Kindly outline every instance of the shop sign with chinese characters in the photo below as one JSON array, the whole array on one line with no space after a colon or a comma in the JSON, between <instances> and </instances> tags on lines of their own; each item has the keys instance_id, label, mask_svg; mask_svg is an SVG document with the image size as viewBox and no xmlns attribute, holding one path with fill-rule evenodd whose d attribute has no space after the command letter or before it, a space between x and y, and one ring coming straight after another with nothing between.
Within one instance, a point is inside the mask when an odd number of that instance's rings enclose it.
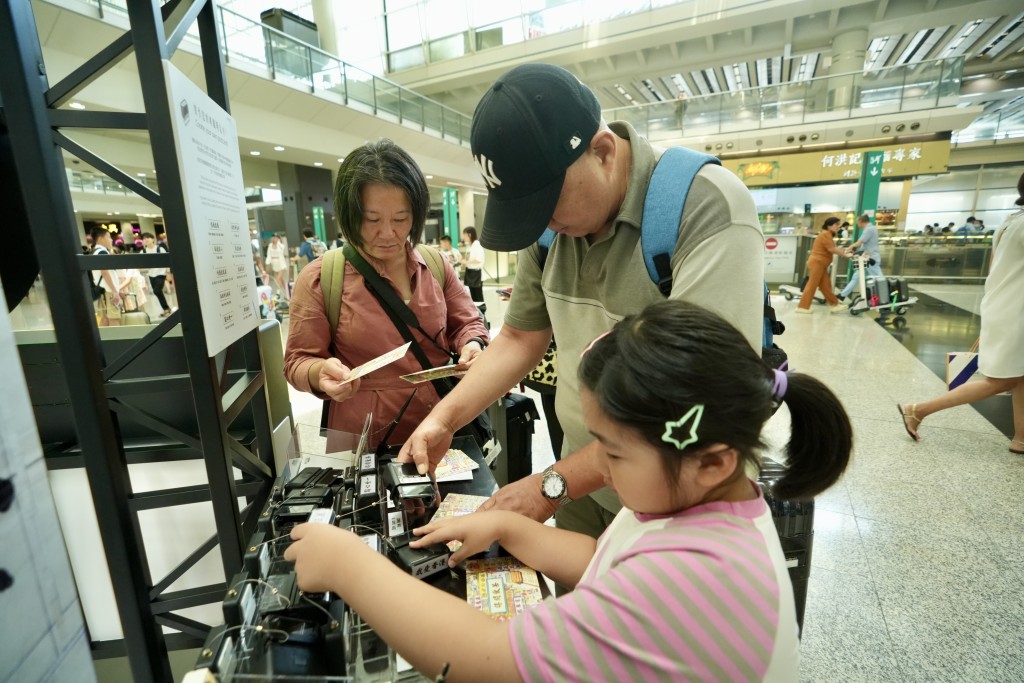
<instances>
[{"instance_id":1,"label":"shop sign with chinese characters","mask_svg":"<svg viewBox=\"0 0 1024 683\"><path fill-rule=\"evenodd\" d=\"M733 171L749 186L762 186L831 181L854 180L859 178L863 156L870 148L850 149L800 153L770 157L765 156L752 158L723 160L723 166ZM950 150L948 141L929 141L922 142L871 147L883 151L882 178L897 178L923 174L943 173L947 171Z\"/></svg>"}]
</instances>

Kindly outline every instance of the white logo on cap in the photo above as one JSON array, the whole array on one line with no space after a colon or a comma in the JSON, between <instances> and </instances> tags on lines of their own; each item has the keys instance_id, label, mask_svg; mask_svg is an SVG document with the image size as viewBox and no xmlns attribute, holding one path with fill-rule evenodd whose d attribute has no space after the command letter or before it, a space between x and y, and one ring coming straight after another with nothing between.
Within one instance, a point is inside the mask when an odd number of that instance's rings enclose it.
<instances>
[{"instance_id":1,"label":"white logo on cap","mask_svg":"<svg viewBox=\"0 0 1024 683\"><path fill-rule=\"evenodd\" d=\"M493 161L488 159L482 154L474 157L477 166L486 184L491 189L501 185L502 181L495 175L493 167Z\"/></svg>"},{"instance_id":2,"label":"white logo on cap","mask_svg":"<svg viewBox=\"0 0 1024 683\"><path fill-rule=\"evenodd\" d=\"M569 143L572 149L576 149L581 143L581 138L575 135L570 139Z\"/></svg>"}]
</instances>

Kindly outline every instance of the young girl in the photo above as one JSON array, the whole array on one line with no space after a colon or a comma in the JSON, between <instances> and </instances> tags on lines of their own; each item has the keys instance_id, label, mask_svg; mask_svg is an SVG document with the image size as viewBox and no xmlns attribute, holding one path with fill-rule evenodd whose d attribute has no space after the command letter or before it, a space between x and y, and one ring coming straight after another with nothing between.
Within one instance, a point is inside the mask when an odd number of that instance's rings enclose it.
<instances>
[{"instance_id":1,"label":"young girl","mask_svg":"<svg viewBox=\"0 0 1024 683\"><path fill-rule=\"evenodd\" d=\"M464 544L452 557L453 564L498 542L513 555L562 584L575 586L573 593L547 601L506 623L494 622L459 599L418 582L367 548L356 536L327 525L306 524L296 528L286 557L295 560L300 587L312 591L334 590L420 672L433 677L449 662L451 681L617 680L790 681L798 678L798 644L793 595L778 538L762 493L746 473L756 464L762 427L778 401L786 401L792 415L792 437L787 447L788 469L772 493L780 498L809 498L833 485L846 467L852 443L851 425L836 396L810 376L769 370L736 329L702 307L668 300L624 319L587 349L579 368L585 422L603 448L607 483L616 490L625 506L600 540L547 526L510 512L490 511L434 523L417 530L420 545L458 539Z\"/></svg>"}]
</instances>

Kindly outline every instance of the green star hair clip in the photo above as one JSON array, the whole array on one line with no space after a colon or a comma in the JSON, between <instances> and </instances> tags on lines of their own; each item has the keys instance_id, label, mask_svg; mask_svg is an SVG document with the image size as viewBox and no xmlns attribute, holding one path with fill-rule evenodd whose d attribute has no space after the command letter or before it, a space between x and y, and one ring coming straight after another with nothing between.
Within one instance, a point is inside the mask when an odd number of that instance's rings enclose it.
<instances>
[{"instance_id":1,"label":"green star hair clip","mask_svg":"<svg viewBox=\"0 0 1024 683\"><path fill-rule=\"evenodd\" d=\"M698 441L697 430L703 414L704 404L696 404L677 421L669 421L665 423L666 430L662 437L662 441L675 445L679 450L683 450L688 446ZM689 428L688 436L686 431L688 424Z\"/></svg>"}]
</instances>

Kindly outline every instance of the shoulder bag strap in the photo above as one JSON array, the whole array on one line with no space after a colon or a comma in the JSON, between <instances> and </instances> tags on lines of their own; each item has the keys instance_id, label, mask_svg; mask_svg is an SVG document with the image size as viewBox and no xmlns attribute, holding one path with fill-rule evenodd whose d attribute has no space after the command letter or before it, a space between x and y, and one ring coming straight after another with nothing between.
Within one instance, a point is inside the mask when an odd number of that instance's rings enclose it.
<instances>
[{"instance_id":1,"label":"shoulder bag strap","mask_svg":"<svg viewBox=\"0 0 1024 683\"><path fill-rule=\"evenodd\" d=\"M325 312L328 319L331 332L331 344L333 347L333 337L338 325L340 314L341 299L344 283L345 257L341 250L334 250L324 254L322 259L320 284L325 308Z\"/></svg>"},{"instance_id":2,"label":"shoulder bag strap","mask_svg":"<svg viewBox=\"0 0 1024 683\"><path fill-rule=\"evenodd\" d=\"M437 250L429 245L420 244L416 246L416 250L420 253L433 276L440 286L443 293L445 284L445 275L443 258Z\"/></svg>"}]
</instances>

